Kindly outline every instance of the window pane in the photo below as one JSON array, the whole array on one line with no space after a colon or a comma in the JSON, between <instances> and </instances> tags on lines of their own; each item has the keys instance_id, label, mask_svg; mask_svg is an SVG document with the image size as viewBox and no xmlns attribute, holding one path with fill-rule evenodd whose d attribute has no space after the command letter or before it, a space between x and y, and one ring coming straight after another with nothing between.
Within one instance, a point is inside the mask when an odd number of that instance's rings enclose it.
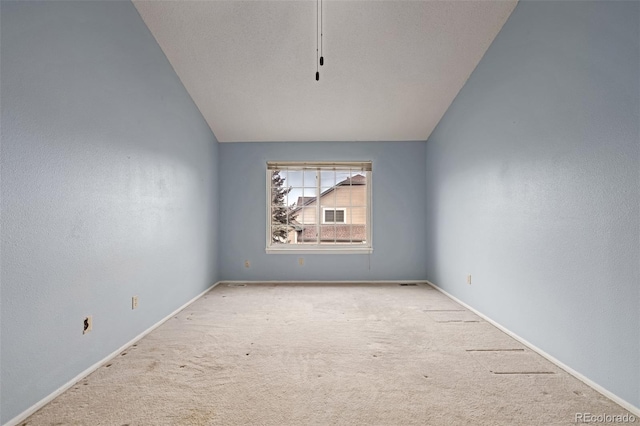
<instances>
[{"instance_id":1,"label":"window pane","mask_svg":"<svg viewBox=\"0 0 640 426\"><path fill-rule=\"evenodd\" d=\"M317 188L315 187L304 187L303 190L303 196L306 197L317 197Z\"/></svg>"},{"instance_id":2,"label":"window pane","mask_svg":"<svg viewBox=\"0 0 640 426\"><path fill-rule=\"evenodd\" d=\"M348 180L350 177L350 173L347 169L347 171L343 170L337 170L336 173L336 184L340 184L340 183L344 184L348 184Z\"/></svg>"},{"instance_id":3,"label":"window pane","mask_svg":"<svg viewBox=\"0 0 640 426\"><path fill-rule=\"evenodd\" d=\"M335 244L336 240L336 226L332 225L322 225L320 229L320 244Z\"/></svg>"},{"instance_id":4,"label":"window pane","mask_svg":"<svg viewBox=\"0 0 640 426\"><path fill-rule=\"evenodd\" d=\"M288 190L284 191L280 191L276 188L272 188L271 191L270 206L274 207L275 206L288 206L295 201L290 198L290 193Z\"/></svg>"},{"instance_id":5,"label":"window pane","mask_svg":"<svg viewBox=\"0 0 640 426\"><path fill-rule=\"evenodd\" d=\"M336 211L327 209L327 210L324 211L325 218L324 216L325 222L335 222L335 212Z\"/></svg>"},{"instance_id":6,"label":"window pane","mask_svg":"<svg viewBox=\"0 0 640 426\"><path fill-rule=\"evenodd\" d=\"M360 207L355 207L351 209L347 218L348 223L362 225L366 224L366 208Z\"/></svg>"},{"instance_id":7,"label":"window pane","mask_svg":"<svg viewBox=\"0 0 640 426\"><path fill-rule=\"evenodd\" d=\"M325 171L320 171L321 181L321 187L326 188L330 188L336 185L336 172L333 170L323 170Z\"/></svg>"},{"instance_id":8,"label":"window pane","mask_svg":"<svg viewBox=\"0 0 640 426\"><path fill-rule=\"evenodd\" d=\"M316 224L311 225L302 225L300 235L299 242L303 244L317 244L317 237Z\"/></svg>"},{"instance_id":9,"label":"window pane","mask_svg":"<svg viewBox=\"0 0 640 426\"><path fill-rule=\"evenodd\" d=\"M336 188L324 188L321 193L320 198L321 196L321 206L323 209L327 208L334 209L336 205L337 199L337 193L339 192L334 189Z\"/></svg>"},{"instance_id":10,"label":"window pane","mask_svg":"<svg viewBox=\"0 0 640 426\"><path fill-rule=\"evenodd\" d=\"M271 230L272 238L272 244L285 244L289 242L289 232L286 226L272 226Z\"/></svg>"},{"instance_id":11,"label":"window pane","mask_svg":"<svg viewBox=\"0 0 640 426\"><path fill-rule=\"evenodd\" d=\"M302 187L303 185L302 180L302 176L303 174L301 170L288 170L287 173L287 179L288 179L287 183L289 186L293 186Z\"/></svg>"},{"instance_id":12,"label":"window pane","mask_svg":"<svg viewBox=\"0 0 640 426\"><path fill-rule=\"evenodd\" d=\"M296 206L301 206L303 203L302 196L303 198L303 188L301 188L293 187L289 193L288 196L288 205L291 206L295 205Z\"/></svg>"},{"instance_id":13,"label":"window pane","mask_svg":"<svg viewBox=\"0 0 640 426\"><path fill-rule=\"evenodd\" d=\"M321 187L321 194L323 197L323 204L326 204L326 200L331 199L330 203L333 205L333 201L334 195L333 186L331 187L323 187L325 186Z\"/></svg>"},{"instance_id":14,"label":"window pane","mask_svg":"<svg viewBox=\"0 0 640 426\"><path fill-rule=\"evenodd\" d=\"M287 220L286 210L282 207L272 207L271 210L271 224L272 226L279 225L286 225L286 218Z\"/></svg>"},{"instance_id":15,"label":"window pane","mask_svg":"<svg viewBox=\"0 0 640 426\"><path fill-rule=\"evenodd\" d=\"M344 223L345 221L345 210L336 210L335 213L335 217L334 221L340 223Z\"/></svg>"},{"instance_id":16,"label":"window pane","mask_svg":"<svg viewBox=\"0 0 640 426\"><path fill-rule=\"evenodd\" d=\"M296 213L289 209L285 207L272 207L271 216L271 224L274 225L288 226L296 224Z\"/></svg>"},{"instance_id":17,"label":"window pane","mask_svg":"<svg viewBox=\"0 0 640 426\"><path fill-rule=\"evenodd\" d=\"M317 186L316 177L316 170L304 170L303 173L304 178L304 182L303 186L306 187L315 187Z\"/></svg>"},{"instance_id":18,"label":"window pane","mask_svg":"<svg viewBox=\"0 0 640 426\"><path fill-rule=\"evenodd\" d=\"M347 232L349 240L353 243L362 243L366 241L366 229L365 225L359 225L356 224L352 225L342 225L346 228L349 228Z\"/></svg>"},{"instance_id":19,"label":"window pane","mask_svg":"<svg viewBox=\"0 0 640 426\"><path fill-rule=\"evenodd\" d=\"M302 211L304 218L303 223L310 224L316 222L317 198L315 188L313 189L304 188L303 197Z\"/></svg>"}]
</instances>

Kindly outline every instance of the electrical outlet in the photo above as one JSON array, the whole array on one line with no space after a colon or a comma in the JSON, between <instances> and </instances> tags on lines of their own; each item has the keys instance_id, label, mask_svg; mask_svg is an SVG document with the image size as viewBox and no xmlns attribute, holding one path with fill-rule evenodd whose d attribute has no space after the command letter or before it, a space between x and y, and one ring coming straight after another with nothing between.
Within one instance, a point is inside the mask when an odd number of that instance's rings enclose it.
<instances>
[{"instance_id":1,"label":"electrical outlet","mask_svg":"<svg viewBox=\"0 0 640 426\"><path fill-rule=\"evenodd\" d=\"M300 266L303 266L304 264L304 258L300 257L299 259L298 257L298 262Z\"/></svg>"},{"instance_id":2,"label":"electrical outlet","mask_svg":"<svg viewBox=\"0 0 640 426\"><path fill-rule=\"evenodd\" d=\"M132 296L132 309L134 309L138 308L138 296Z\"/></svg>"},{"instance_id":3,"label":"electrical outlet","mask_svg":"<svg viewBox=\"0 0 640 426\"><path fill-rule=\"evenodd\" d=\"M467 277L467 284L471 285L472 281L471 280L471 274L468 274Z\"/></svg>"},{"instance_id":4,"label":"electrical outlet","mask_svg":"<svg viewBox=\"0 0 640 426\"><path fill-rule=\"evenodd\" d=\"M250 268L250 264L249 260L245 260L244 264L245 268Z\"/></svg>"},{"instance_id":5,"label":"electrical outlet","mask_svg":"<svg viewBox=\"0 0 640 426\"><path fill-rule=\"evenodd\" d=\"M92 316L88 316L84 318L83 323L83 334L87 334L88 332L92 331Z\"/></svg>"}]
</instances>

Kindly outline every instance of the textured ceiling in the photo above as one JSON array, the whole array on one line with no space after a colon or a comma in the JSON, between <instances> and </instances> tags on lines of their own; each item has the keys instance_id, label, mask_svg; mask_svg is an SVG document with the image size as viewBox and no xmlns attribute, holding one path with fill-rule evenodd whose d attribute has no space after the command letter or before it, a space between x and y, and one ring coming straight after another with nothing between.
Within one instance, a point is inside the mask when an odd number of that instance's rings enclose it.
<instances>
[{"instance_id":1,"label":"textured ceiling","mask_svg":"<svg viewBox=\"0 0 640 426\"><path fill-rule=\"evenodd\" d=\"M437 124L515 7L517 0L438 1L323 1L323 45L325 64L320 69L320 82L315 81L316 63L316 1L232 1L141 1L133 1L137 9L220 142L255 141L327 141L426 140Z\"/></svg>"}]
</instances>

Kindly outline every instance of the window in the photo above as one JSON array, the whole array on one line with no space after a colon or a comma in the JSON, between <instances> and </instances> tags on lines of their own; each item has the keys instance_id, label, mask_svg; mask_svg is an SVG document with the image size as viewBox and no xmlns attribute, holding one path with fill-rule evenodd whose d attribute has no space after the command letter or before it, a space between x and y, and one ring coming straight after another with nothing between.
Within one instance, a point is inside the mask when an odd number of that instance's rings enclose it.
<instances>
[{"instance_id":1,"label":"window","mask_svg":"<svg viewBox=\"0 0 640 426\"><path fill-rule=\"evenodd\" d=\"M345 223L345 219L346 209L344 208L329 208L323 207L323 223Z\"/></svg>"},{"instance_id":2,"label":"window","mask_svg":"<svg viewBox=\"0 0 640 426\"><path fill-rule=\"evenodd\" d=\"M371 162L316 163L298 162L267 162L267 253L315 252L365 253L372 253L371 232Z\"/></svg>"}]
</instances>

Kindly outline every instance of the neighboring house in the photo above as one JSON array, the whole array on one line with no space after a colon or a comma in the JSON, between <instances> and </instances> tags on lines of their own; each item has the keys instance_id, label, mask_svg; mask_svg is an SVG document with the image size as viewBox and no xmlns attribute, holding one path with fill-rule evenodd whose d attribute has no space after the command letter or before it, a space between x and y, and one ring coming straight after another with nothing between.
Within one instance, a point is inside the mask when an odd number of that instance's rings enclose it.
<instances>
[{"instance_id":1,"label":"neighboring house","mask_svg":"<svg viewBox=\"0 0 640 426\"><path fill-rule=\"evenodd\" d=\"M294 218L291 223L293 229L289 234L289 241L294 244L339 243L364 243L366 239L367 198L366 177L359 174L342 181L321 193L319 197L299 197L295 205L290 212L290 216ZM320 210L318 210L318 198L320 205ZM318 222L318 211L321 217Z\"/></svg>"}]
</instances>

